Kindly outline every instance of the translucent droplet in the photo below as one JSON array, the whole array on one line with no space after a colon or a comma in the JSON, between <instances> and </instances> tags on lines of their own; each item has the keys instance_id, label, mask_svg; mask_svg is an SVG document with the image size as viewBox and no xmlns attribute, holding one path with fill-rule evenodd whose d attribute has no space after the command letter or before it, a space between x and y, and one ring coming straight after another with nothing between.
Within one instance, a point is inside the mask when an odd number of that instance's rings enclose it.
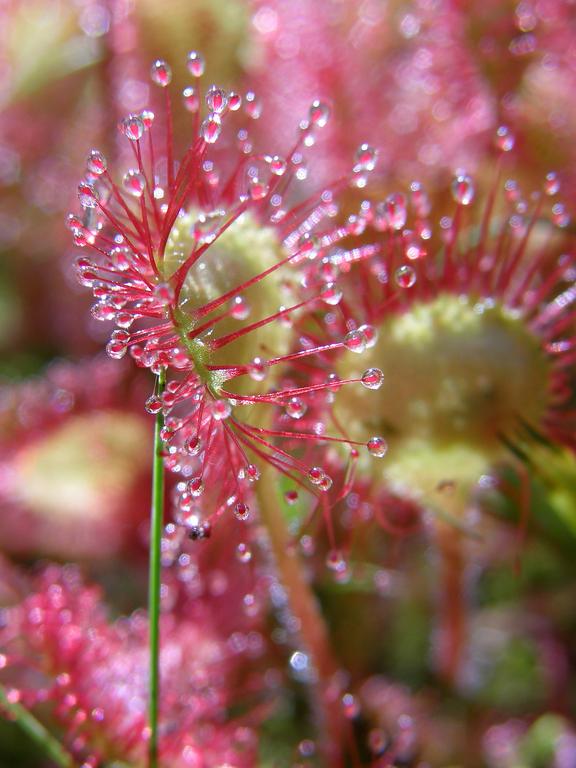
<instances>
[{"instance_id":1,"label":"translucent droplet","mask_svg":"<svg viewBox=\"0 0 576 768\"><path fill-rule=\"evenodd\" d=\"M127 351L126 345L116 341L110 341L106 346L106 351L109 356L114 359L120 359L124 357Z\"/></svg>"},{"instance_id":2,"label":"translucent droplet","mask_svg":"<svg viewBox=\"0 0 576 768\"><path fill-rule=\"evenodd\" d=\"M249 190L250 196L252 200L260 200L266 197L269 191L268 185L257 177L251 177L249 183Z\"/></svg>"},{"instance_id":3,"label":"translucent droplet","mask_svg":"<svg viewBox=\"0 0 576 768\"><path fill-rule=\"evenodd\" d=\"M410 265L402 265L395 271L395 281L398 286L402 288L411 288L416 282L416 272Z\"/></svg>"},{"instance_id":4,"label":"translucent droplet","mask_svg":"<svg viewBox=\"0 0 576 768\"><path fill-rule=\"evenodd\" d=\"M107 161L104 155L100 151L96 150L91 150L88 156L87 161L87 167L90 172L99 175L103 174L107 168Z\"/></svg>"},{"instance_id":5,"label":"translucent droplet","mask_svg":"<svg viewBox=\"0 0 576 768\"><path fill-rule=\"evenodd\" d=\"M245 475L247 479L251 482L256 482L260 477L260 470L256 465L252 464L248 464L245 469Z\"/></svg>"},{"instance_id":6,"label":"translucent droplet","mask_svg":"<svg viewBox=\"0 0 576 768\"><path fill-rule=\"evenodd\" d=\"M155 117L155 113L150 109L146 109L141 112L139 116L143 123L145 128L149 129L152 125L154 121Z\"/></svg>"},{"instance_id":7,"label":"translucent droplet","mask_svg":"<svg viewBox=\"0 0 576 768\"><path fill-rule=\"evenodd\" d=\"M359 329L348 333L344 339L344 346L349 350L358 354L363 353L366 347L366 339L363 333Z\"/></svg>"},{"instance_id":8,"label":"translucent droplet","mask_svg":"<svg viewBox=\"0 0 576 768\"><path fill-rule=\"evenodd\" d=\"M282 176L286 171L287 167L287 163L285 159L277 155L270 158L270 169L273 174L278 176Z\"/></svg>"},{"instance_id":9,"label":"translucent droplet","mask_svg":"<svg viewBox=\"0 0 576 768\"><path fill-rule=\"evenodd\" d=\"M200 129L200 135L206 143L212 144L216 142L220 135L221 131L221 122L217 115L209 115L203 122Z\"/></svg>"},{"instance_id":10,"label":"translucent droplet","mask_svg":"<svg viewBox=\"0 0 576 768\"><path fill-rule=\"evenodd\" d=\"M454 199L458 204L467 206L473 201L475 194L475 187L472 179L468 174L460 173L453 179L451 187L452 194Z\"/></svg>"},{"instance_id":11,"label":"translucent droplet","mask_svg":"<svg viewBox=\"0 0 576 768\"><path fill-rule=\"evenodd\" d=\"M208 90L206 94L205 100L208 108L212 113L220 115L220 114L224 113L228 105L228 94L222 89L214 85L212 85Z\"/></svg>"},{"instance_id":12,"label":"translucent droplet","mask_svg":"<svg viewBox=\"0 0 576 768\"><path fill-rule=\"evenodd\" d=\"M164 282L160 282L155 285L153 292L156 299L163 304L167 305L174 301L174 291L172 287L169 283Z\"/></svg>"},{"instance_id":13,"label":"translucent droplet","mask_svg":"<svg viewBox=\"0 0 576 768\"><path fill-rule=\"evenodd\" d=\"M150 76L153 82L163 88L168 86L172 79L172 72L170 67L166 61L158 59L151 65Z\"/></svg>"},{"instance_id":14,"label":"translucent droplet","mask_svg":"<svg viewBox=\"0 0 576 768\"><path fill-rule=\"evenodd\" d=\"M402 235L403 243L404 247L404 251L406 258L412 261L420 259L426 254L425 250L422 246L420 241L416 234L411 230L403 230Z\"/></svg>"},{"instance_id":15,"label":"translucent droplet","mask_svg":"<svg viewBox=\"0 0 576 768\"><path fill-rule=\"evenodd\" d=\"M292 397L288 402L285 407L285 411L287 415L296 420L300 419L306 412L307 408L305 401L298 397Z\"/></svg>"},{"instance_id":16,"label":"translucent droplet","mask_svg":"<svg viewBox=\"0 0 576 768\"><path fill-rule=\"evenodd\" d=\"M355 156L356 163L354 167L355 172L368 172L375 169L377 158L377 150L369 145L370 144L362 143L356 151Z\"/></svg>"},{"instance_id":17,"label":"translucent droplet","mask_svg":"<svg viewBox=\"0 0 576 768\"><path fill-rule=\"evenodd\" d=\"M336 549L333 549L328 552L326 559L326 566L331 570L337 573L341 573L346 571L347 566L346 561L341 551Z\"/></svg>"},{"instance_id":18,"label":"translucent droplet","mask_svg":"<svg viewBox=\"0 0 576 768\"><path fill-rule=\"evenodd\" d=\"M552 196L556 195L560 189L560 182L558 177L556 173L550 172L545 176L544 190L547 195Z\"/></svg>"},{"instance_id":19,"label":"translucent droplet","mask_svg":"<svg viewBox=\"0 0 576 768\"><path fill-rule=\"evenodd\" d=\"M319 489L324 492L329 491L333 484L332 477L325 473L318 484Z\"/></svg>"},{"instance_id":20,"label":"translucent droplet","mask_svg":"<svg viewBox=\"0 0 576 768\"><path fill-rule=\"evenodd\" d=\"M193 497L197 497L201 496L204 490L204 484L202 478L198 476L191 479L188 483L188 491Z\"/></svg>"},{"instance_id":21,"label":"translucent droplet","mask_svg":"<svg viewBox=\"0 0 576 768\"><path fill-rule=\"evenodd\" d=\"M162 409L162 401L155 395L153 395L147 399L145 405L145 410L151 414L155 414L159 413Z\"/></svg>"},{"instance_id":22,"label":"translucent droplet","mask_svg":"<svg viewBox=\"0 0 576 768\"><path fill-rule=\"evenodd\" d=\"M228 107L230 111L238 111L242 104L242 98L239 93L233 92L228 93Z\"/></svg>"},{"instance_id":23,"label":"translucent droplet","mask_svg":"<svg viewBox=\"0 0 576 768\"><path fill-rule=\"evenodd\" d=\"M324 470L320 467L315 466L310 469L308 473L308 478L312 484L316 485L320 485L325 474Z\"/></svg>"},{"instance_id":24,"label":"translucent droplet","mask_svg":"<svg viewBox=\"0 0 576 768\"><path fill-rule=\"evenodd\" d=\"M319 100L314 100L309 109L309 119L311 124L319 128L322 128L326 126L330 117L330 107L325 103Z\"/></svg>"},{"instance_id":25,"label":"translucent droplet","mask_svg":"<svg viewBox=\"0 0 576 768\"><path fill-rule=\"evenodd\" d=\"M187 453L192 456L198 455L201 449L201 440L197 435L193 435L186 440L184 444L184 447Z\"/></svg>"},{"instance_id":26,"label":"translucent droplet","mask_svg":"<svg viewBox=\"0 0 576 768\"><path fill-rule=\"evenodd\" d=\"M378 339L378 332L374 326L367 324L363 324L357 329L363 336L365 340L365 345L367 349L373 348L376 344Z\"/></svg>"},{"instance_id":27,"label":"translucent droplet","mask_svg":"<svg viewBox=\"0 0 576 768\"><path fill-rule=\"evenodd\" d=\"M335 306L339 304L342 298L343 294L342 290L334 283L328 283L325 287L320 294L320 298L327 304L331 306Z\"/></svg>"},{"instance_id":28,"label":"translucent droplet","mask_svg":"<svg viewBox=\"0 0 576 768\"><path fill-rule=\"evenodd\" d=\"M237 545L236 552L237 558L241 563L245 564L250 562L252 558L252 552L248 545L242 542Z\"/></svg>"},{"instance_id":29,"label":"translucent droplet","mask_svg":"<svg viewBox=\"0 0 576 768\"><path fill-rule=\"evenodd\" d=\"M205 70L205 60L203 55L197 51L193 50L188 53L187 60L187 66L188 70L193 76L198 78L202 76Z\"/></svg>"},{"instance_id":30,"label":"translucent droplet","mask_svg":"<svg viewBox=\"0 0 576 768\"><path fill-rule=\"evenodd\" d=\"M241 501L237 502L234 508L234 514L237 519L241 521L245 521L249 518L250 514L250 509L248 505Z\"/></svg>"},{"instance_id":31,"label":"translucent droplet","mask_svg":"<svg viewBox=\"0 0 576 768\"><path fill-rule=\"evenodd\" d=\"M140 139L144 133L145 127L143 120L139 115L130 115L120 123L120 129L124 136L126 136L129 140L136 141Z\"/></svg>"},{"instance_id":32,"label":"translucent droplet","mask_svg":"<svg viewBox=\"0 0 576 768\"><path fill-rule=\"evenodd\" d=\"M387 443L385 439L381 437L376 436L368 439L367 446L368 450L373 456L378 457L383 457L387 454L388 447Z\"/></svg>"},{"instance_id":33,"label":"translucent droplet","mask_svg":"<svg viewBox=\"0 0 576 768\"><path fill-rule=\"evenodd\" d=\"M243 320L247 318L250 314L250 306L246 300L243 296L237 296L232 299L230 307L230 316L237 320Z\"/></svg>"},{"instance_id":34,"label":"translucent droplet","mask_svg":"<svg viewBox=\"0 0 576 768\"><path fill-rule=\"evenodd\" d=\"M212 404L212 414L215 419L219 421L227 419L230 415L232 411L232 407L228 400L215 400Z\"/></svg>"},{"instance_id":35,"label":"translucent droplet","mask_svg":"<svg viewBox=\"0 0 576 768\"><path fill-rule=\"evenodd\" d=\"M376 368L367 369L362 375L361 381L364 387L368 389L375 390L379 389L382 385L384 378L384 374L380 369Z\"/></svg>"},{"instance_id":36,"label":"translucent droplet","mask_svg":"<svg viewBox=\"0 0 576 768\"><path fill-rule=\"evenodd\" d=\"M299 498L299 493L295 490L289 490L284 493L284 497L287 504L291 506L297 503Z\"/></svg>"},{"instance_id":37,"label":"translucent droplet","mask_svg":"<svg viewBox=\"0 0 576 768\"><path fill-rule=\"evenodd\" d=\"M495 142L497 148L504 152L508 152L513 149L515 142L515 137L509 127L502 125L497 128Z\"/></svg>"},{"instance_id":38,"label":"translucent droplet","mask_svg":"<svg viewBox=\"0 0 576 768\"><path fill-rule=\"evenodd\" d=\"M350 719L354 719L359 715L360 711L360 706L358 701L354 695L350 693L345 693L342 697L342 705L344 713L346 718Z\"/></svg>"},{"instance_id":39,"label":"translucent droplet","mask_svg":"<svg viewBox=\"0 0 576 768\"><path fill-rule=\"evenodd\" d=\"M93 185L83 180L78 186L78 196L80 203L83 208L94 208L98 206L99 196Z\"/></svg>"},{"instance_id":40,"label":"translucent droplet","mask_svg":"<svg viewBox=\"0 0 576 768\"><path fill-rule=\"evenodd\" d=\"M558 227L563 228L567 227L570 222L570 217L565 208L564 204L556 203L552 208L552 217L553 221Z\"/></svg>"},{"instance_id":41,"label":"translucent droplet","mask_svg":"<svg viewBox=\"0 0 576 768\"><path fill-rule=\"evenodd\" d=\"M259 99L257 99L256 94L251 91L247 91L245 98L245 111L247 115L251 118L255 120L261 116L262 110L262 105Z\"/></svg>"},{"instance_id":42,"label":"translucent droplet","mask_svg":"<svg viewBox=\"0 0 576 768\"><path fill-rule=\"evenodd\" d=\"M267 368L263 361L257 357L248 365L248 371L251 378L256 381L262 381L266 378L267 372Z\"/></svg>"},{"instance_id":43,"label":"translucent droplet","mask_svg":"<svg viewBox=\"0 0 576 768\"><path fill-rule=\"evenodd\" d=\"M198 111L200 105L197 91L194 87L190 86L185 88L182 93L184 105L187 111L194 113Z\"/></svg>"},{"instance_id":44,"label":"translucent droplet","mask_svg":"<svg viewBox=\"0 0 576 768\"><path fill-rule=\"evenodd\" d=\"M407 203L405 195L401 193L393 193L387 197L384 203L384 213L386 221L389 227L397 231L403 229L406 223L407 215Z\"/></svg>"},{"instance_id":45,"label":"translucent droplet","mask_svg":"<svg viewBox=\"0 0 576 768\"><path fill-rule=\"evenodd\" d=\"M124 176L122 181L124 189L131 195L135 197L141 197L145 189L145 177L138 170L130 169Z\"/></svg>"}]
</instances>

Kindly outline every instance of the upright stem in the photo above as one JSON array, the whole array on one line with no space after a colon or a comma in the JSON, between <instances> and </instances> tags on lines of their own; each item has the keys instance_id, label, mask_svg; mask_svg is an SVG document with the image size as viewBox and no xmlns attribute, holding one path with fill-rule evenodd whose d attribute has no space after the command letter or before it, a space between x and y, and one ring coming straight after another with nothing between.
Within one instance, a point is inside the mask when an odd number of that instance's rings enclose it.
<instances>
[{"instance_id":1,"label":"upright stem","mask_svg":"<svg viewBox=\"0 0 576 768\"><path fill-rule=\"evenodd\" d=\"M28 710L18 703L11 702L4 688L0 685L0 708L9 713L14 720L27 735L37 744L41 747L44 752L55 764L64 768L73 768L74 764L73 758L65 749Z\"/></svg>"},{"instance_id":2,"label":"upright stem","mask_svg":"<svg viewBox=\"0 0 576 768\"><path fill-rule=\"evenodd\" d=\"M319 719L322 739L322 749L327 765L336 768L342 765L343 721L339 699L335 687L338 668L331 650L328 633L318 602L305 575L305 570L293 545L281 508L277 474L272 467L263 465L260 479L257 483L260 519L267 531L272 551L281 582L286 589L291 612L298 619L300 635L317 678L313 688L313 704Z\"/></svg>"},{"instance_id":3,"label":"upright stem","mask_svg":"<svg viewBox=\"0 0 576 768\"><path fill-rule=\"evenodd\" d=\"M161 555L161 546L164 512L164 474L162 429L164 425L164 418L161 410L156 417L154 439L152 493L150 529L149 574L149 632L150 654L149 705L149 725L150 729L149 752L149 768L158 768L158 724L160 683L159 676L160 632ZM158 375L156 393L160 398L165 388L165 372L163 371Z\"/></svg>"}]
</instances>

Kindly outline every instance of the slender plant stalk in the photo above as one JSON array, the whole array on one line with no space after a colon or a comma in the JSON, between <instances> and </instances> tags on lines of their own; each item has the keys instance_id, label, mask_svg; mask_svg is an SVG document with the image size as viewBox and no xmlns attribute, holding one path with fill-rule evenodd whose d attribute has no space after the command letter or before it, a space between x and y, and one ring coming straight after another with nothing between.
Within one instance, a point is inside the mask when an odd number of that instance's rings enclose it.
<instances>
[{"instance_id":1,"label":"slender plant stalk","mask_svg":"<svg viewBox=\"0 0 576 768\"><path fill-rule=\"evenodd\" d=\"M0 686L0 704L1 708L8 712L20 727L34 742L40 746L45 754L55 763L63 768L74 768L75 763L72 757L57 739L51 735L47 729L26 709L18 703L11 703L4 687Z\"/></svg>"},{"instance_id":2,"label":"slender plant stalk","mask_svg":"<svg viewBox=\"0 0 576 768\"><path fill-rule=\"evenodd\" d=\"M341 746L344 726L339 699L334 694L335 675L339 671L331 649L327 628L317 600L305 575L305 569L293 545L281 507L277 473L272 467L262 465L260 479L257 484L260 519L266 528L280 579L287 592L291 612L299 620L301 637L317 679L312 689L313 705L319 719L321 734L322 750L331 768L337 768L342 765Z\"/></svg>"},{"instance_id":3,"label":"slender plant stalk","mask_svg":"<svg viewBox=\"0 0 576 768\"><path fill-rule=\"evenodd\" d=\"M164 514L164 474L162 429L165 421L161 410L156 417L154 439L152 494L150 529L149 576L149 632L150 654L149 705L149 725L150 729L149 752L149 768L158 768L158 725L160 686L159 656L160 652L160 603L161 581L161 544ZM165 386L165 372L161 371L157 380L156 394L161 397Z\"/></svg>"}]
</instances>

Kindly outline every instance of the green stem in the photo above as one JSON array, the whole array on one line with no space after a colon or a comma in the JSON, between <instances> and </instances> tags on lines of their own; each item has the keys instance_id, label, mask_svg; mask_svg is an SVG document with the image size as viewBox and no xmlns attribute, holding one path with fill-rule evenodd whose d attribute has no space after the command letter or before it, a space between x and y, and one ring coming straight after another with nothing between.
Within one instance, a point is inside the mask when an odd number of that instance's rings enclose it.
<instances>
[{"instance_id":1,"label":"green stem","mask_svg":"<svg viewBox=\"0 0 576 768\"><path fill-rule=\"evenodd\" d=\"M262 465L260 479L257 484L260 520L266 528L279 577L286 591L291 612L299 620L299 630L303 644L316 675L316 681L312 688L313 705L319 720L321 735L321 748L328 765L337 768L342 765L341 745L345 726L343 721L336 682L338 668L332 652L328 631L317 600L305 574L305 569L296 551L282 511L277 475L273 467Z\"/></svg>"},{"instance_id":2,"label":"green stem","mask_svg":"<svg viewBox=\"0 0 576 768\"><path fill-rule=\"evenodd\" d=\"M11 702L4 687L0 686L0 706L9 713L13 719L28 736L41 747L54 763L65 768L74 768L74 763L73 758L64 748L32 714L20 704Z\"/></svg>"},{"instance_id":3,"label":"green stem","mask_svg":"<svg viewBox=\"0 0 576 768\"><path fill-rule=\"evenodd\" d=\"M161 581L161 546L164 512L164 474L162 429L164 425L164 418L161 410L156 416L154 440L152 495L150 530L149 579L149 632L150 654L149 705L149 719L150 735L148 755L149 759L149 768L158 768L158 729L160 674L159 666L160 644L160 603ZM165 388L165 372L163 371L158 375L156 393L160 398Z\"/></svg>"}]
</instances>

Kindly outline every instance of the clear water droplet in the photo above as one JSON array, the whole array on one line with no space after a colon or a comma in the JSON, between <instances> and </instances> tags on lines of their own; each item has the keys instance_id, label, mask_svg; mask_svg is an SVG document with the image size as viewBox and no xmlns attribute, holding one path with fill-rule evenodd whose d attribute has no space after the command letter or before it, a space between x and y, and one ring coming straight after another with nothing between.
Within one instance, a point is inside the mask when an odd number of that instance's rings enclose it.
<instances>
[{"instance_id":1,"label":"clear water droplet","mask_svg":"<svg viewBox=\"0 0 576 768\"><path fill-rule=\"evenodd\" d=\"M241 95L235 92L231 91L228 95L228 107L230 111L238 111L242 104L242 99Z\"/></svg>"},{"instance_id":2,"label":"clear water droplet","mask_svg":"<svg viewBox=\"0 0 576 768\"><path fill-rule=\"evenodd\" d=\"M190 74L197 78L201 77L204 73L205 69L205 61L204 57L200 52L193 50L188 53L187 60L187 67Z\"/></svg>"},{"instance_id":3,"label":"clear water droplet","mask_svg":"<svg viewBox=\"0 0 576 768\"><path fill-rule=\"evenodd\" d=\"M416 283L416 272L413 267L406 265L402 265L395 271L395 281L398 286L403 289L410 288Z\"/></svg>"},{"instance_id":4,"label":"clear water droplet","mask_svg":"<svg viewBox=\"0 0 576 768\"><path fill-rule=\"evenodd\" d=\"M307 406L305 402L302 398L296 397L292 397L288 402L285 407L285 411L287 415L296 420L300 419L306 412Z\"/></svg>"},{"instance_id":5,"label":"clear water droplet","mask_svg":"<svg viewBox=\"0 0 576 768\"><path fill-rule=\"evenodd\" d=\"M195 456L199 454L202 446L201 440L197 435L193 435L186 440L184 444L184 447L187 453L191 456Z\"/></svg>"},{"instance_id":6,"label":"clear water droplet","mask_svg":"<svg viewBox=\"0 0 576 768\"><path fill-rule=\"evenodd\" d=\"M308 478L312 484L316 485L320 485L325 475L324 471L321 467L315 466L310 469L308 473Z\"/></svg>"},{"instance_id":7,"label":"clear water droplet","mask_svg":"<svg viewBox=\"0 0 576 768\"><path fill-rule=\"evenodd\" d=\"M558 177L556 173L550 172L545 176L544 190L547 195L552 196L556 195L560 189L560 182Z\"/></svg>"},{"instance_id":8,"label":"clear water droplet","mask_svg":"<svg viewBox=\"0 0 576 768\"><path fill-rule=\"evenodd\" d=\"M90 172L99 175L103 174L107 168L107 161L104 155L100 151L93 149L89 154L87 160L87 167Z\"/></svg>"},{"instance_id":9,"label":"clear water droplet","mask_svg":"<svg viewBox=\"0 0 576 768\"><path fill-rule=\"evenodd\" d=\"M384 216L389 227L397 231L403 229L406 223L407 215L407 203L405 195L401 193L393 193L386 198L384 202Z\"/></svg>"},{"instance_id":10,"label":"clear water droplet","mask_svg":"<svg viewBox=\"0 0 576 768\"><path fill-rule=\"evenodd\" d=\"M205 97L206 104L208 108L212 113L220 115L224 113L228 105L228 95L226 91L212 84L208 90Z\"/></svg>"},{"instance_id":11,"label":"clear water droplet","mask_svg":"<svg viewBox=\"0 0 576 768\"><path fill-rule=\"evenodd\" d=\"M357 173L364 172L369 172L375 169L377 158L377 150L368 144L363 142L356 151L355 156L356 163L353 170Z\"/></svg>"},{"instance_id":12,"label":"clear water droplet","mask_svg":"<svg viewBox=\"0 0 576 768\"><path fill-rule=\"evenodd\" d=\"M201 138L207 143L212 144L217 141L221 133L221 121L217 115L209 115L203 122L200 129Z\"/></svg>"},{"instance_id":13,"label":"clear water droplet","mask_svg":"<svg viewBox=\"0 0 576 768\"><path fill-rule=\"evenodd\" d=\"M248 505L241 501L236 503L234 510L234 514L237 519L241 521L245 521L249 518L250 514L250 509Z\"/></svg>"},{"instance_id":14,"label":"clear water droplet","mask_svg":"<svg viewBox=\"0 0 576 768\"><path fill-rule=\"evenodd\" d=\"M375 390L379 389L382 385L384 378L384 374L380 369L376 368L369 368L362 374L361 381L364 387L368 389Z\"/></svg>"},{"instance_id":15,"label":"clear water droplet","mask_svg":"<svg viewBox=\"0 0 576 768\"><path fill-rule=\"evenodd\" d=\"M295 505L299 499L299 493L295 490L289 490L284 493L284 497L287 504L291 506Z\"/></svg>"},{"instance_id":16,"label":"clear water droplet","mask_svg":"<svg viewBox=\"0 0 576 768\"><path fill-rule=\"evenodd\" d=\"M230 316L237 320L245 320L250 314L250 306L246 300L243 296L237 296L232 299L230 306Z\"/></svg>"},{"instance_id":17,"label":"clear water droplet","mask_svg":"<svg viewBox=\"0 0 576 768\"><path fill-rule=\"evenodd\" d=\"M160 282L155 285L153 292L156 299L163 304L167 305L174 301L174 291L172 287L169 283L164 282Z\"/></svg>"},{"instance_id":18,"label":"clear water droplet","mask_svg":"<svg viewBox=\"0 0 576 768\"><path fill-rule=\"evenodd\" d=\"M267 374L267 367L264 363L260 358L256 357L248 366L248 371L250 376L253 380L258 382L262 381L266 378Z\"/></svg>"},{"instance_id":19,"label":"clear water droplet","mask_svg":"<svg viewBox=\"0 0 576 768\"><path fill-rule=\"evenodd\" d=\"M326 559L326 566L332 571L336 573L341 573L346 571L347 567L346 561L341 551L336 549L331 549L328 553Z\"/></svg>"},{"instance_id":20,"label":"clear water droplet","mask_svg":"<svg viewBox=\"0 0 576 768\"><path fill-rule=\"evenodd\" d=\"M131 195L138 198L141 197L145 189L145 176L136 169L129 169L123 177L122 183L125 190Z\"/></svg>"},{"instance_id":21,"label":"clear water droplet","mask_svg":"<svg viewBox=\"0 0 576 768\"><path fill-rule=\"evenodd\" d=\"M287 169L287 161L283 158L277 155L270 158L270 169L273 174L277 176L283 176Z\"/></svg>"},{"instance_id":22,"label":"clear water droplet","mask_svg":"<svg viewBox=\"0 0 576 768\"><path fill-rule=\"evenodd\" d=\"M120 124L120 129L124 136L132 141L137 141L143 136L145 128L142 118L138 115L128 115Z\"/></svg>"},{"instance_id":23,"label":"clear water droplet","mask_svg":"<svg viewBox=\"0 0 576 768\"><path fill-rule=\"evenodd\" d=\"M212 414L215 420L219 421L227 419L230 415L232 411L232 407L228 400L215 400L212 404Z\"/></svg>"},{"instance_id":24,"label":"clear water droplet","mask_svg":"<svg viewBox=\"0 0 576 768\"><path fill-rule=\"evenodd\" d=\"M170 67L166 61L158 59L151 65L150 76L153 82L159 86L164 88L168 86L172 79L172 72Z\"/></svg>"},{"instance_id":25,"label":"clear water droplet","mask_svg":"<svg viewBox=\"0 0 576 768\"><path fill-rule=\"evenodd\" d=\"M366 339L363 333L359 329L354 331L350 331L344 338L344 346L349 350L355 353L359 354L363 353L366 347Z\"/></svg>"},{"instance_id":26,"label":"clear water droplet","mask_svg":"<svg viewBox=\"0 0 576 768\"><path fill-rule=\"evenodd\" d=\"M515 137L510 128L504 125L502 125L497 128L495 142L498 149L504 152L508 152L512 150L515 144Z\"/></svg>"},{"instance_id":27,"label":"clear water droplet","mask_svg":"<svg viewBox=\"0 0 576 768\"><path fill-rule=\"evenodd\" d=\"M251 118L255 120L261 116L262 110L262 104L254 92L248 91L245 96L245 104L244 109L247 115Z\"/></svg>"},{"instance_id":28,"label":"clear water droplet","mask_svg":"<svg viewBox=\"0 0 576 768\"><path fill-rule=\"evenodd\" d=\"M149 129L152 125L154 121L155 117L155 113L150 109L146 109L141 112L139 116L143 123L146 129Z\"/></svg>"},{"instance_id":29,"label":"clear water droplet","mask_svg":"<svg viewBox=\"0 0 576 768\"><path fill-rule=\"evenodd\" d=\"M162 402L160 398L155 395L151 395L146 401L145 406L145 410L149 413L154 415L159 413L162 409Z\"/></svg>"},{"instance_id":30,"label":"clear water droplet","mask_svg":"<svg viewBox=\"0 0 576 768\"><path fill-rule=\"evenodd\" d=\"M329 105L319 100L314 100L309 109L309 119L311 124L319 128L322 128L326 126L329 120L331 111Z\"/></svg>"},{"instance_id":31,"label":"clear water droplet","mask_svg":"<svg viewBox=\"0 0 576 768\"><path fill-rule=\"evenodd\" d=\"M334 283L328 283L325 287L320 294L320 298L327 304L330 306L335 306L339 304L341 300L343 295L343 291Z\"/></svg>"},{"instance_id":32,"label":"clear water droplet","mask_svg":"<svg viewBox=\"0 0 576 768\"><path fill-rule=\"evenodd\" d=\"M185 87L182 93L183 101L186 110L192 113L196 113L198 110L200 105L198 93L196 89L191 86Z\"/></svg>"},{"instance_id":33,"label":"clear water droplet","mask_svg":"<svg viewBox=\"0 0 576 768\"><path fill-rule=\"evenodd\" d=\"M378 436L374 436L368 440L367 444L367 448L370 454L376 457L383 457L387 454L388 446L386 440L383 438Z\"/></svg>"},{"instance_id":34,"label":"clear water droplet","mask_svg":"<svg viewBox=\"0 0 576 768\"><path fill-rule=\"evenodd\" d=\"M458 204L466 206L470 204L473 200L475 195L475 189L473 180L468 174L460 173L453 179L451 187L452 194L454 199Z\"/></svg>"},{"instance_id":35,"label":"clear water droplet","mask_svg":"<svg viewBox=\"0 0 576 768\"><path fill-rule=\"evenodd\" d=\"M78 196L80 203L83 208L96 208L98 205L99 197L98 193L93 185L83 180L78 186Z\"/></svg>"},{"instance_id":36,"label":"clear water droplet","mask_svg":"<svg viewBox=\"0 0 576 768\"><path fill-rule=\"evenodd\" d=\"M188 487L188 491L193 497L197 497L201 496L204 490L204 485L203 481L201 477L197 476L189 480L187 487Z\"/></svg>"},{"instance_id":37,"label":"clear water droplet","mask_svg":"<svg viewBox=\"0 0 576 768\"><path fill-rule=\"evenodd\" d=\"M363 336L365 340L365 345L367 349L373 348L376 344L378 339L378 332L374 326L367 324L363 324L357 329Z\"/></svg>"},{"instance_id":38,"label":"clear water droplet","mask_svg":"<svg viewBox=\"0 0 576 768\"><path fill-rule=\"evenodd\" d=\"M252 552L249 546L245 543L242 542L237 545L236 552L236 556L240 563L246 564L250 562L252 558Z\"/></svg>"}]
</instances>

